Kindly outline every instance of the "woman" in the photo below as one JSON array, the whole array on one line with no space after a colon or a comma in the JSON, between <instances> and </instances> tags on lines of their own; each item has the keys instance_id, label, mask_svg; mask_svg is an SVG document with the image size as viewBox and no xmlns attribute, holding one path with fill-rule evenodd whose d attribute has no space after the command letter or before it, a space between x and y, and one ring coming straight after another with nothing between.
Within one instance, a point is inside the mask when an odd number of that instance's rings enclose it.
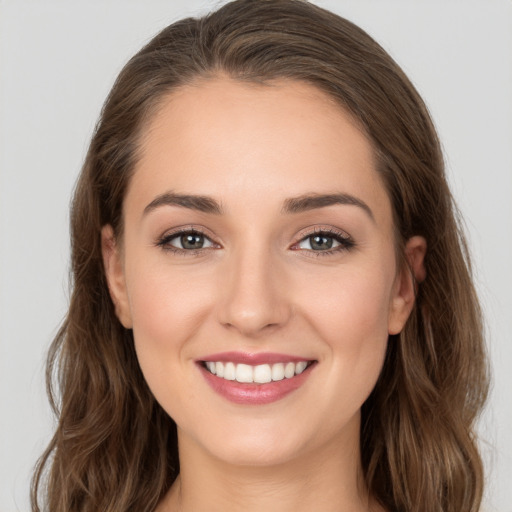
<instances>
[{"instance_id":1,"label":"woman","mask_svg":"<svg viewBox=\"0 0 512 512\"><path fill-rule=\"evenodd\" d=\"M482 469L472 426L486 396L486 378L480 314L469 271L467 254L445 178L440 147L426 108L407 78L382 48L356 26L320 8L296 0L254 1L238 0L201 19L185 19L163 30L125 66L107 99L76 189L72 210L73 292L68 316L51 349L48 369L58 366L62 396L57 431L35 474L33 510L44 467L49 466L47 500L49 511L149 510L165 511L231 510L478 511L482 493Z\"/></svg>"}]
</instances>

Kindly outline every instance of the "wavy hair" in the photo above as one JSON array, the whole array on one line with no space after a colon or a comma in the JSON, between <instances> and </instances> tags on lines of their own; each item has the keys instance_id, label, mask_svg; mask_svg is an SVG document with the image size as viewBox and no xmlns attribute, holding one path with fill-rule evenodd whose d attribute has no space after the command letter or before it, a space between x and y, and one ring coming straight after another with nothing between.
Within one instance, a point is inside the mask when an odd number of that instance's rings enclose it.
<instances>
[{"instance_id":1,"label":"wavy hair","mask_svg":"<svg viewBox=\"0 0 512 512\"><path fill-rule=\"evenodd\" d=\"M147 123L167 95L180 86L224 74L239 81L264 83L282 79L308 82L336 100L362 126L374 149L379 171L392 203L399 253L408 237L419 234L427 239L426 278L418 287L416 305L402 333L390 337L384 366L375 388L363 406L360 441L363 472L369 491L386 509L401 512L477 512L482 498L483 472L473 426L486 398L488 377L480 309L472 282L470 263L457 212L445 178L443 158L438 138L425 104L397 64L371 37L351 22L303 0L236 0L201 18L186 18L165 28L125 65L105 102L75 190L71 213L72 279L69 312L50 349L47 366L47 388L58 422L56 432L34 471L31 496L33 512L152 511L179 473L176 425L155 400L143 378L134 349L132 332L123 328L115 315L103 268L100 234L102 226L111 224L117 237L122 233L122 205Z\"/></svg>"}]
</instances>

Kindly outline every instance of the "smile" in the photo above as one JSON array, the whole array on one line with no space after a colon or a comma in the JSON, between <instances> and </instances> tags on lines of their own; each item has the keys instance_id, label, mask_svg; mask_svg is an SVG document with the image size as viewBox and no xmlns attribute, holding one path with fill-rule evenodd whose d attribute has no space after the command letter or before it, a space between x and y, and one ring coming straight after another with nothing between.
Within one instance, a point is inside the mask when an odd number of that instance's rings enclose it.
<instances>
[{"instance_id":1,"label":"smile","mask_svg":"<svg viewBox=\"0 0 512 512\"><path fill-rule=\"evenodd\" d=\"M240 363L216 361L206 361L205 366L210 373L220 378L230 381L236 381L240 383L253 383L262 384L280 381L284 379L289 379L301 374L308 366L311 362L305 361L268 364L262 364L254 366L247 364Z\"/></svg>"},{"instance_id":2,"label":"smile","mask_svg":"<svg viewBox=\"0 0 512 512\"><path fill-rule=\"evenodd\" d=\"M203 359L196 361L201 372L206 381L214 392L226 399L237 404L252 405L262 405L277 401L283 398L304 385L318 361L282 354L273 354L269 353L251 354L236 352L227 352L208 356Z\"/></svg>"}]
</instances>

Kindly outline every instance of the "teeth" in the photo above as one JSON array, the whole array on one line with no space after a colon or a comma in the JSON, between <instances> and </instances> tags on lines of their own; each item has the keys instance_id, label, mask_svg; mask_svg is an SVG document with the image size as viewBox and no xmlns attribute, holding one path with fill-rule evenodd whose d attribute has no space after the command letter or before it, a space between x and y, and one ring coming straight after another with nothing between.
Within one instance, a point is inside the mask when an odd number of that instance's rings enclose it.
<instances>
[{"instance_id":1,"label":"teeth","mask_svg":"<svg viewBox=\"0 0 512 512\"><path fill-rule=\"evenodd\" d=\"M271 382L272 378L271 367L267 364L262 364L264 365L259 365L254 368L254 382L259 383L266 383Z\"/></svg>"},{"instance_id":2,"label":"teeth","mask_svg":"<svg viewBox=\"0 0 512 512\"><path fill-rule=\"evenodd\" d=\"M296 364L295 374L299 374L303 372L306 368L307 367L307 363L303 361L300 362Z\"/></svg>"},{"instance_id":3,"label":"teeth","mask_svg":"<svg viewBox=\"0 0 512 512\"><path fill-rule=\"evenodd\" d=\"M289 363L287 363L284 370L284 374L286 378L290 378L294 376L295 374L295 364L291 362Z\"/></svg>"},{"instance_id":4,"label":"teeth","mask_svg":"<svg viewBox=\"0 0 512 512\"><path fill-rule=\"evenodd\" d=\"M236 376L236 368L234 364L235 363L229 362L224 365L224 379L229 380L235 380ZM218 364L220 363L215 363Z\"/></svg>"},{"instance_id":5,"label":"teeth","mask_svg":"<svg viewBox=\"0 0 512 512\"><path fill-rule=\"evenodd\" d=\"M254 366L243 364L235 364L232 362L218 362L206 361L206 367L211 373L227 380L235 380L241 383L257 383L261 384L273 381L279 381L285 378L291 378L302 373L307 368L308 364L305 360L297 363L290 362L286 363L278 363L271 365L265 364Z\"/></svg>"},{"instance_id":6,"label":"teeth","mask_svg":"<svg viewBox=\"0 0 512 512\"><path fill-rule=\"evenodd\" d=\"M272 364L271 377L273 381L276 381L283 380L285 376L284 364L282 363L278 363L273 365Z\"/></svg>"},{"instance_id":7,"label":"teeth","mask_svg":"<svg viewBox=\"0 0 512 512\"><path fill-rule=\"evenodd\" d=\"M254 382L253 375L253 370L252 366L244 364L237 364L236 367L236 380L241 383L249 383Z\"/></svg>"}]
</instances>

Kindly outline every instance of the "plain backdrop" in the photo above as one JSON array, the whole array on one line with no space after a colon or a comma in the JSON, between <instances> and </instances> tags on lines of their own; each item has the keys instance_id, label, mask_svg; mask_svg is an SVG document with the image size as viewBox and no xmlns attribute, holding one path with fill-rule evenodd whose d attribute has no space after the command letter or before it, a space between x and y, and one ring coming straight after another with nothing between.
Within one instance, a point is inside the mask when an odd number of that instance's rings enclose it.
<instances>
[{"instance_id":1,"label":"plain backdrop","mask_svg":"<svg viewBox=\"0 0 512 512\"><path fill-rule=\"evenodd\" d=\"M126 60L160 29L183 16L201 14L217 4L204 0L0 0L0 512L29 511L28 493L31 468L48 441L54 424L44 390L44 357L49 344L66 310L68 261L68 203L100 107L116 75ZM449 178L464 216L474 258L476 280L486 314L489 345L494 377L490 402L480 424L481 445L486 462L487 487L485 511L512 512L512 371L512 183L512 3L508 0L319 0L315 2L359 24L380 42L406 71L428 104L443 141Z\"/></svg>"}]
</instances>

